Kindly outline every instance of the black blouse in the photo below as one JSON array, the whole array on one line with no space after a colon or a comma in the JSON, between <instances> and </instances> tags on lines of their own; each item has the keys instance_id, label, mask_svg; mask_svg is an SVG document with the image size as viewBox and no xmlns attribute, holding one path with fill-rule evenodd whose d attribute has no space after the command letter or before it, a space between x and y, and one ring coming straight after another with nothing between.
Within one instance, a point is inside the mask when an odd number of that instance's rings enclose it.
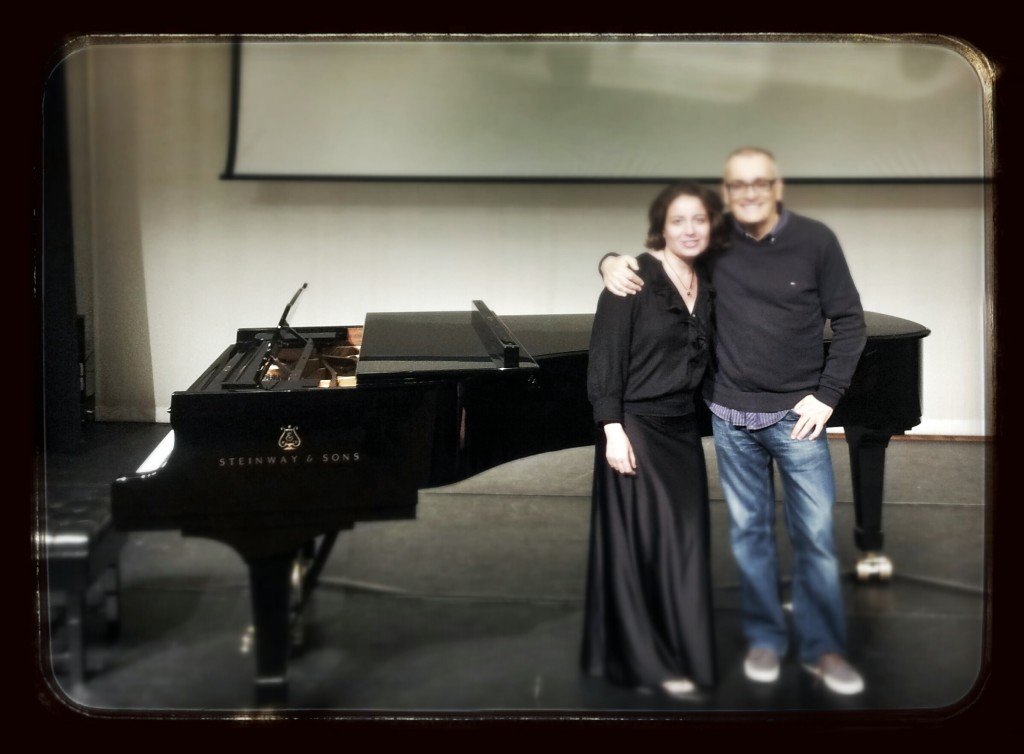
<instances>
[{"instance_id":1,"label":"black blouse","mask_svg":"<svg viewBox=\"0 0 1024 754\"><path fill-rule=\"evenodd\" d=\"M604 289L599 299L590 342L588 376L588 393L597 423L621 422L624 413L669 416L687 415L694 411L694 398L708 365L712 334L712 312L714 292L699 262L697 268L699 287L693 313L689 312L659 259L645 252L638 257L640 276L645 283L639 294L619 297Z\"/></svg>"}]
</instances>

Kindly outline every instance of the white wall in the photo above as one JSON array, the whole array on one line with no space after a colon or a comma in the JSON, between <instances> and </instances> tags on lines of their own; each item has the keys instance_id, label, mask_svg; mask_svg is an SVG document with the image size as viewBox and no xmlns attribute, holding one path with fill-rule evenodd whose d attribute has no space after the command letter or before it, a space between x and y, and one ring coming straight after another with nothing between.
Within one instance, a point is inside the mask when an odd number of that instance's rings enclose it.
<instances>
[{"instance_id":1,"label":"white wall","mask_svg":"<svg viewBox=\"0 0 1024 754\"><path fill-rule=\"evenodd\" d=\"M226 43L92 46L69 58L73 207L80 309L88 315L95 335L97 419L166 420L171 391L185 389L234 338L237 327L273 325L299 283L311 284L290 316L293 325L360 324L366 311L468 309L471 298L483 298L498 314L592 311L600 287L595 261L606 250L639 250L644 235L646 206L658 187L610 185L419 184L221 181L228 138L230 53ZM875 186L794 186L787 189L788 206L831 224L843 243L866 308L915 320L933 329L925 343L924 414L919 434L985 434L983 191L977 186Z\"/></svg>"}]
</instances>

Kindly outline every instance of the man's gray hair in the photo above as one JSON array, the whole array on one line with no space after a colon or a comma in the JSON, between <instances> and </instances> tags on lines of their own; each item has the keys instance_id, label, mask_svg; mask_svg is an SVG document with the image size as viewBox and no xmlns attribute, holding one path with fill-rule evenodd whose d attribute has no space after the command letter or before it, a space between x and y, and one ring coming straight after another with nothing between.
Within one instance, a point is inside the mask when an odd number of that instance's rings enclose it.
<instances>
[{"instance_id":1,"label":"man's gray hair","mask_svg":"<svg viewBox=\"0 0 1024 754\"><path fill-rule=\"evenodd\" d=\"M780 173L777 161L773 153L764 148L753 146L742 146L732 151L728 156L726 160L726 165L733 158L739 156L747 156L762 155L767 157L772 163L775 168L776 176Z\"/></svg>"}]
</instances>

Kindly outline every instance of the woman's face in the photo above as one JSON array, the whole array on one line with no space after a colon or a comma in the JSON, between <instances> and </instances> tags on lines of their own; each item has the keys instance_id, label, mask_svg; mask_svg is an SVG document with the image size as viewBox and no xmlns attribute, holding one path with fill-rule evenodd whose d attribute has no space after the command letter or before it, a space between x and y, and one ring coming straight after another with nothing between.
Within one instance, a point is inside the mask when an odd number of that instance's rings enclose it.
<instances>
[{"instance_id":1,"label":"woman's face","mask_svg":"<svg viewBox=\"0 0 1024 754\"><path fill-rule=\"evenodd\" d=\"M666 243L665 250L682 259L692 260L708 248L711 235L711 224L709 215L702 201L697 197L684 194L676 197L668 207L663 233Z\"/></svg>"}]
</instances>

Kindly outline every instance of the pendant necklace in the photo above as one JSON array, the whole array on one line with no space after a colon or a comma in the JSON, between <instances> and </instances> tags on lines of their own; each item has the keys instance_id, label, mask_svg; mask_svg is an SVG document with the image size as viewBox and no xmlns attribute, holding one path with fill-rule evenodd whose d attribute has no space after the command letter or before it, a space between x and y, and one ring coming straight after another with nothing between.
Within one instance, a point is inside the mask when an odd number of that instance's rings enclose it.
<instances>
[{"instance_id":1,"label":"pendant necklace","mask_svg":"<svg viewBox=\"0 0 1024 754\"><path fill-rule=\"evenodd\" d=\"M672 265L668 260L668 252L663 252L664 255L662 260L663 264L684 290L687 297L692 297L693 295L692 291L694 275L693 271L691 269L691 278L690 276L691 285L687 286L683 284L681 279L674 270Z\"/></svg>"}]
</instances>

